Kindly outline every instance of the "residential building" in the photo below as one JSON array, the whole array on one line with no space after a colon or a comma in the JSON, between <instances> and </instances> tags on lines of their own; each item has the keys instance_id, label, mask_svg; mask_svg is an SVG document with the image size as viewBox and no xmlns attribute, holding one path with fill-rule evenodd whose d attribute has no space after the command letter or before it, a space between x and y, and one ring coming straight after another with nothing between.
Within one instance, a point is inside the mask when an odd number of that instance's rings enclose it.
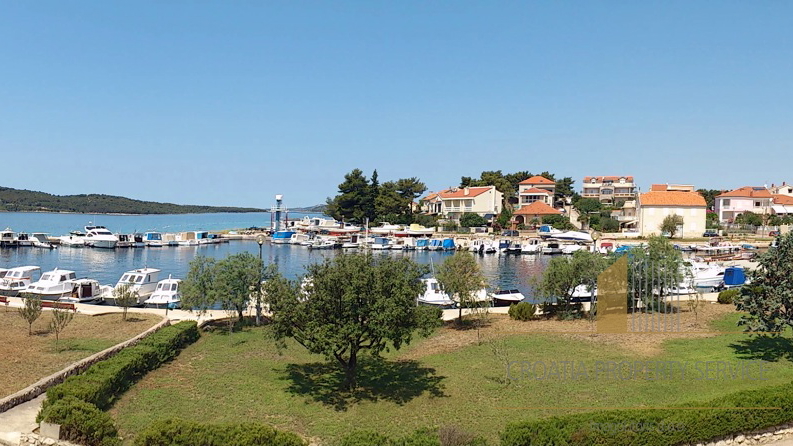
<instances>
[{"instance_id":1,"label":"residential building","mask_svg":"<svg viewBox=\"0 0 793 446\"><path fill-rule=\"evenodd\" d=\"M758 187L746 186L716 196L715 201L715 211L718 215L719 221L724 222L732 223L737 216L745 212L752 212L758 214L770 214L772 211L773 198L771 193L764 187Z\"/></svg>"},{"instance_id":2,"label":"residential building","mask_svg":"<svg viewBox=\"0 0 793 446\"><path fill-rule=\"evenodd\" d=\"M516 224L522 224L529 225L534 219L541 221L542 217L549 215L559 215L563 213L542 201L535 201L531 203L523 206L513 213L513 222Z\"/></svg>"},{"instance_id":3,"label":"residential building","mask_svg":"<svg viewBox=\"0 0 793 446\"><path fill-rule=\"evenodd\" d=\"M772 184L770 188L769 187L769 192L773 195L783 195L793 197L793 185L788 185L785 181L780 185Z\"/></svg>"},{"instance_id":4,"label":"residential building","mask_svg":"<svg viewBox=\"0 0 793 446\"><path fill-rule=\"evenodd\" d=\"M555 186L555 182L542 176L533 176L518 183L518 206L528 205L535 202L540 201L549 206L553 206L554 202Z\"/></svg>"},{"instance_id":5,"label":"residential building","mask_svg":"<svg viewBox=\"0 0 793 446\"><path fill-rule=\"evenodd\" d=\"M784 216L793 215L793 196L786 195L780 194L775 194L771 196L773 201L771 208L772 208L772 213L780 216Z\"/></svg>"},{"instance_id":6,"label":"residential building","mask_svg":"<svg viewBox=\"0 0 793 446\"><path fill-rule=\"evenodd\" d=\"M638 216L636 206L636 200L626 200L622 207L611 211L611 217L618 221L622 230L635 230L638 224Z\"/></svg>"},{"instance_id":7,"label":"residential building","mask_svg":"<svg viewBox=\"0 0 793 446\"><path fill-rule=\"evenodd\" d=\"M680 188L664 185L653 185L650 192L639 194L638 201L639 231L642 236L661 235L660 227L665 217L675 214L682 217L682 223L679 227L676 235L682 237L700 237L706 228L706 201L699 193L688 187Z\"/></svg>"},{"instance_id":8,"label":"residential building","mask_svg":"<svg viewBox=\"0 0 793 446\"><path fill-rule=\"evenodd\" d=\"M431 193L421 200L424 204L422 209L425 213L442 216L449 219L458 220L465 213L475 213L487 219L491 219L499 214L501 210L503 195L493 185L483 187L469 187L451 188L435 193Z\"/></svg>"},{"instance_id":9,"label":"residential building","mask_svg":"<svg viewBox=\"0 0 793 446\"><path fill-rule=\"evenodd\" d=\"M598 199L601 203L608 204L614 204L620 201L635 200L638 188L635 185L633 176L593 176L591 177L584 177L582 188L582 197Z\"/></svg>"}]
</instances>

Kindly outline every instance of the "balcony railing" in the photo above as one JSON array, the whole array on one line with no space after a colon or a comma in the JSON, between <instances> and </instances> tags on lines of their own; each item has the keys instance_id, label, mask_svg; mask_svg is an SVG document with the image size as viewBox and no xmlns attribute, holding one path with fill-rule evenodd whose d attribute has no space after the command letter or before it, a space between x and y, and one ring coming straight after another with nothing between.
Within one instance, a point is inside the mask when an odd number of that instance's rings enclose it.
<instances>
[{"instance_id":1,"label":"balcony railing","mask_svg":"<svg viewBox=\"0 0 793 446\"><path fill-rule=\"evenodd\" d=\"M473 212L473 208L471 207L452 206L448 206L444 208L445 213L446 212Z\"/></svg>"}]
</instances>

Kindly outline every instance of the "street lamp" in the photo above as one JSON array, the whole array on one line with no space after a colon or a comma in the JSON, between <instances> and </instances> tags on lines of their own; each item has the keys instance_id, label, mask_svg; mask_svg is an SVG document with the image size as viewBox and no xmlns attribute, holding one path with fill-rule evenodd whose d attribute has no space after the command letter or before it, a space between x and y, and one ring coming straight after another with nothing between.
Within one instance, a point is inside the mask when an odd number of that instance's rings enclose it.
<instances>
[{"instance_id":1,"label":"street lamp","mask_svg":"<svg viewBox=\"0 0 793 446\"><path fill-rule=\"evenodd\" d=\"M262 257L262 249L265 239L264 235L259 234L256 239L259 246L260 273L260 275L258 282L258 297L256 300L256 323L258 327L261 323L261 318L262 308L261 304L262 296L262 283L261 285L262 278L261 276L263 268Z\"/></svg>"},{"instance_id":2,"label":"street lamp","mask_svg":"<svg viewBox=\"0 0 793 446\"><path fill-rule=\"evenodd\" d=\"M262 248L265 241L265 237L261 234L257 236L256 240L259 246L259 256L260 262L262 259Z\"/></svg>"}]
</instances>

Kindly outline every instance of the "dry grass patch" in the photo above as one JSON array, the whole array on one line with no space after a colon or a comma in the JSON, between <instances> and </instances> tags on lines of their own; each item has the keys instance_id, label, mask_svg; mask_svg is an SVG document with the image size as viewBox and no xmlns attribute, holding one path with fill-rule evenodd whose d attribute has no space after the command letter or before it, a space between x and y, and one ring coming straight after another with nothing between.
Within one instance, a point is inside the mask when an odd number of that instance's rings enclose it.
<instances>
[{"instance_id":1,"label":"dry grass patch","mask_svg":"<svg viewBox=\"0 0 793 446\"><path fill-rule=\"evenodd\" d=\"M479 333L473 328L459 329L456 325L456 321L450 321L433 336L431 343L415 344L406 348L398 355L400 359L418 359L431 355L452 352L464 347L478 344L482 341L524 334L557 334L561 338L582 341L598 345L609 345L631 354L645 357L657 355L663 352L663 343L669 340L712 337L719 334L711 327L713 322L724 318L725 314L736 313L735 306L706 303L701 304L695 316L684 301L679 316L679 331L647 334L598 334L593 322L584 319L570 320L543 319L532 321L517 321L504 314L489 314ZM670 318L670 328L672 317L676 322L677 314L662 316ZM732 331L739 331L739 327L733 327Z\"/></svg>"},{"instance_id":2,"label":"dry grass patch","mask_svg":"<svg viewBox=\"0 0 793 446\"><path fill-rule=\"evenodd\" d=\"M50 311L45 310L32 327L33 335L29 337L27 322L20 316L15 308L0 309L0 325L2 332L0 339L0 375L7 378L0 381L0 397L9 395L24 388L42 378L64 368L74 362L133 337L151 327L161 320L160 316L152 314L129 313L127 322L122 322L120 313L92 316L78 313L62 333L57 351L54 332L50 332L49 326L52 316Z\"/></svg>"}]
</instances>

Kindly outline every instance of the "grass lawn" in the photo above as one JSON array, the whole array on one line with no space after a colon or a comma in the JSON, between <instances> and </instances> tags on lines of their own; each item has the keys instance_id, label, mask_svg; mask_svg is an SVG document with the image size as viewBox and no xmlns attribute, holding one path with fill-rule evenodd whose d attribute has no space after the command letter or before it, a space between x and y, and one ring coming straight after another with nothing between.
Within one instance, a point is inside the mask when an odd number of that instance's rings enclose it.
<instances>
[{"instance_id":1,"label":"grass lawn","mask_svg":"<svg viewBox=\"0 0 793 446\"><path fill-rule=\"evenodd\" d=\"M158 315L129 313L127 322L121 323L121 314L113 314L94 316L76 314L74 318L61 334L60 342L56 351L55 334L48 329L52 314L46 309L32 327L33 335L28 336L28 323L19 316L15 308L1 308L0 313L0 326L3 332L0 340L0 376L5 377L0 382L0 396L6 396L18 391L44 377L64 368L75 361L107 348L141 333L162 319Z\"/></svg>"},{"instance_id":2,"label":"grass lawn","mask_svg":"<svg viewBox=\"0 0 793 446\"><path fill-rule=\"evenodd\" d=\"M484 343L479 344L475 330L461 331L447 327L399 352L388 354L386 362L366 362L360 381L361 389L352 395L337 391L341 376L319 356L309 354L301 347L291 343L281 354L266 335L266 327L228 334L206 333L197 343L185 349L175 361L153 372L126 393L110 412L128 440L156 419L175 417L206 421L259 421L292 431L325 445L355 429L371 429L390 434L407 434L419 428L454 424L496 442L499 433L508 422L601 408L673 405L691 401L702 401L734 391L793 381L790 341L753 341L745 334L614 335L568 334L563 331L587 330L588 322L537 321L521 323L493 315L491 325L483 330ZM613 373L594 374L598 362L673 361L690 365L691 373L685 378L677 374L663 379L621 379ZM548 366L566 361L583 364L590 374L571 379L572 372L558 377L521 376L516 365L512 375L519 378L505 385L506 363L510 361L542 361ZM712 372L705 380L693 372L696 361L727 361L731 364L748 364L748 359L769 359L761 381L756 367L751 379L720 376ZM711 305L699 315L703 330L736 331L737 314L724 310L727 306ZM561 333L521 334L513 330L552 330Z\"/></svg>"}]
</instances>

